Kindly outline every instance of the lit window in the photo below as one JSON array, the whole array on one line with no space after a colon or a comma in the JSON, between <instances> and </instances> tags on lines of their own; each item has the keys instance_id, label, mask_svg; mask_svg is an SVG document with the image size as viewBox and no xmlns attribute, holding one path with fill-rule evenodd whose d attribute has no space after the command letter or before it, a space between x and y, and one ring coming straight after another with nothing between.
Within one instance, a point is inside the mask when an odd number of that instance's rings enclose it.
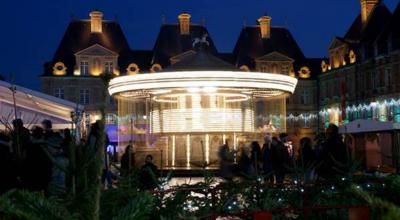
<instances>
[{"instance_id":1,"label":"lit window","mask_svg":"<svg viewBox=\"0 0 400 220\"><path fill-rule=\"evenodd\" d=\"M111 61L106 61L105 64L105 73L108 74L112 74L113 72L113 62Z\"/></svg>"},{"instance_id":2,"label":"lit window","mask_svg":"<svg viewBox=\"0 0 400 220\"><path fill-rule=\"evenodd\" d=\"M89 89L81 89L80 92L80 96L79 103L85 105L89 104L90 95L89 90Z\"/></svg>"},{"instance_id":3,"label":"lit window","mask_svg":"<svg viewBox=\"0 0 400 220\"><path fill-rule=\"evenodd\" d=\"M81 75L88 75L89 73L89 65L88 61L81 61L80 65L80 69Z\"/></svg>"},{"instance_id":4,"label":"lit window","mask_svg":"<svg viewBox=\"0 0 400 220\"><path fill-rule=\"evenodd\" d=\"M55 91L54 96L58 98L64 99L64 89L62 88L56 88Z\"/></svg>"}]
</instances>

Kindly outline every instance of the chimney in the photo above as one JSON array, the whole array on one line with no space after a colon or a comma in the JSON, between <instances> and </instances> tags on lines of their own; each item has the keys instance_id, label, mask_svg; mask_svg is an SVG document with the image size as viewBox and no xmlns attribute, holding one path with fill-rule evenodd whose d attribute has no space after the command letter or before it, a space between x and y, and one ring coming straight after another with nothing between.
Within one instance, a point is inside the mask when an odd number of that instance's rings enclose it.
<instances>
[{"instance_id":1,"label":"chimney","mask_svg":"<svg viewBox=\"0 0 400 220\"><path fill-rule=\"evenodd\" d=\"M258 19L258 20L260 27L261 36L263 39L267 39L270 38L271 32L271 19L273 19L269 16L263 16Z\"/></svg>"},{"instance_id":2,"label":"chimney","mask_svg":"<svg viewBox=\"0 0 400 220\"><path fill-rule=\"evenodd\" d=\"M102 33L102 21L103 13L99 11L95 10L95 11L90 12L91 28L91 32L94 33Z\"/></svg>"},{"instance_id":3,"label":"chimney","mask_svg":"<svg viewBox=\"0 0 400 220\"><path fill-rule=\"evenodd\" d=\"M381 0L360 0L361 6L361 12L362 26L365 27L369 18L369 17L371 13L375 7L380 1Z\"/></svg>"},{"instance_id":4,"label":"chimney","mask_svg":"<svg viewBox=\"0 0 400 220\"><path fill-rule=\"evenodd\" d=\"M183 13L178 16L179 23L181 36L182 35L189 35L190 33L190 19L191 15L187 13Z\"/></svg>"}]
</instances>

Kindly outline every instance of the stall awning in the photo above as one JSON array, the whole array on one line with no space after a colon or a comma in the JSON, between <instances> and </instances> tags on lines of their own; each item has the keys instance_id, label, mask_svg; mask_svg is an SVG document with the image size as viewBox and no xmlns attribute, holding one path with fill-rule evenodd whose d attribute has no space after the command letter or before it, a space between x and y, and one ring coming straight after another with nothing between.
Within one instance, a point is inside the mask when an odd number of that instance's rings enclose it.
<instances>
[{"instance_id":1,"label":"stall awning","mask_svg":"<svg viewBox=\"0 0 400 220\"><path fill-rule=\"evenodd\" d=\"M339 132L342 134L349 133L361 133L376 132L389 131L394 130L398 130L400 129L400 125L399 123L387 122L382 122L374 120L363 119L359 119L351 122L339 128Z\"/></svg>"},{"instance_id":2,"label":"stall awning","mask_svg":"<svg viewBox=\"0 0 400 220\"><path fill-rule=\"evenodd\" d=\"M52 120L54 125L70 125L71 121L71 112L78 110L82 111L83 106L77 104L69 101L58 98L22 87L13 85L4 81L0 81L0 116L3 122L6 121L9 123L14 119L13 93L11 88L15 88L15 96L17 111L17 117L22 119L27 124L38 124L44 119Z\"/></svg>"}]
</instances>

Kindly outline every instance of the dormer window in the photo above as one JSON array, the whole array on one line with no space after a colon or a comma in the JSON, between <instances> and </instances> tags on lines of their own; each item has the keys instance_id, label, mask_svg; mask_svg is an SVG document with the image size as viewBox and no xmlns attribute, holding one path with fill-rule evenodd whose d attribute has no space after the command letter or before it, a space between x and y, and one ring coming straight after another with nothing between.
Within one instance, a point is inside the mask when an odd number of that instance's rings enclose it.
<instances>
[{"instance_id":1,"label":"dormer window","mask_svg":"<svg viewBox=\"0 0 400 220\"><path fill-rule=\"evenodd\" d=\"M85 76L88 75L89 75L89 62L87 61L81 61L80 64L80 71L81 75Z\"/></svg>"},{"instance_id":2,"label":"dormer window","mask_svg":"<svg viewBox=\"0 0 400 220\"><path fill-rule=\"evenodd\" d=\"M104 71L105 69L105 74L112 74L113 72L113 62L111 61L105 61L105 66Z\"/></svg>"}]
</instances>

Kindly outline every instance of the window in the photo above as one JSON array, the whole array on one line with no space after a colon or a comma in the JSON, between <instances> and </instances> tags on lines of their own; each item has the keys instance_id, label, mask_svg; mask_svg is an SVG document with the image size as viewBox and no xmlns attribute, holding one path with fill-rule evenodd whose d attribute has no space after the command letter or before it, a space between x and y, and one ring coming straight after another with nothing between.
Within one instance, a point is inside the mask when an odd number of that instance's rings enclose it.
<instances>
[{"instance_id":1,"label":"window","mask_svg":"<svg viewBox=\"0 0 400 220\"><path fill-rule=\"evenodd\" d=\"M273 65L272 63L271 72L272 73L279 73L278 66L275 62Z\"/></svg>"},{"instance_id":2,"label":"window","mask_svg":"<svg viewBox=\"0 0 400 220\"><path fill-rule=\"evenodd\" d=\"M64 99L64 89L62 88L56 88L55 91L54 96L58 98Z\"/></svg>"},{"instance_id":3,"label":"window","mask_svg":"<svg viewBox=\"0 0 400 220\"><path fill-rule=\"evenodd\" d=\"M390 86L392 82L392 78L390 69L385 69L385 81L383 86L388 87L386 86Z\"/></svg>"},{"instance_id":4,"label":"window","mask_svg":"<svg viewBox=\"0 0 400 220\"><path fill-rule=\"evenodd\" d=\"M81 61L80 65L80 69L81 75L88 75L89 73L89 65L88 61Z\"/></svg>"},{"instance_id":5,"label":"window","mask_svg":"<svg viewBox=\"0 0 400 220\"><path fill-rule=\"evenodd\" d=\"M105 73L108 74L112 74L113 72L113 62L111 61L105 61Z\"/></svg>"},{"instance_id":6,"label":"window","mask_svg":"<svg viewBox=\"0 0 400 220\"><path fill-rule=\"evenodd\" d=\"M282 74L289 74L289 65L285 65L287 64L281 66L282 70Z\"/></svg>"},{"instance_id":7,"label":"window","mask_svg":"<svg viewBox=\"0 0 400 220\"><path fill-rule=\"evenodd\" d=\"M81 89L80 92L80 96L79 103L85 105L89 104L89 97L90 99L89 89Z\"/></svg>"},{"instance_id":8,"label":"window","mask_svg":"<svg viewBox=\"0 0 400 220\"><path fill-rule=\"evenodd\" d=\"M302 92L300 99L301 99L300 102L301 100L301 104L310 104L310 95L308 91L309 90L304 89Z\"/></svg>"},{"instance_id":9,"label":"window","mask_svg":"<svg viewBox=\"0 0 400 220\"><path fill-rule=\"evenodd\" d=\"M376 89L378 87L379 79L379 71L375 72L376 73L372 72L371 73L372 85L372 89Z\"/></svg>"}]
</instances>

